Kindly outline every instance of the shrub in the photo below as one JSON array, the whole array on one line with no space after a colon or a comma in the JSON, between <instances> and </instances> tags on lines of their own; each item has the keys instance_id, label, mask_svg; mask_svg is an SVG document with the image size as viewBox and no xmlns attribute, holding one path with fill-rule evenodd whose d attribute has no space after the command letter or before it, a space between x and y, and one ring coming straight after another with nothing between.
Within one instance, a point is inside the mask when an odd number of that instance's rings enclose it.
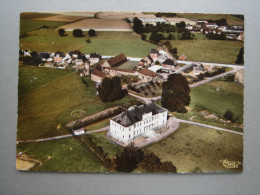
<instances>
[{"instance_id":1,"label":"shrub","mask_svg":"<svg viewBox=\"0 0 260 195\"><path fill-rule=\"evenodd\" d=\"M145 89L144 86L141 86L140 89L142 91L146 90Z\"/></svg>"},{"instance_id":2,"label":"shrub","mask_svg":"<svg viewBox=\"0 0 260 195\"><path fill-rule=\"evenodd\" d=\"M225 113L223 117L228 120L231 120L232 121L234 116L232 111L231 111L228 109Z\"/></svg>"},{"instance_id":3,"label":"shrub","mask_svg":"<svg viewBox=\"0 0 260 195\"><path fill-rule=\"evenodd\" d=\"M90 29L88 32L89 36L94 37L92 36L96 36L96 31L94 29Z\"/></svg>"},{"instance_id":4,"label":"shrub","mask_svg":"<svg viewBox=\"0 0 260 195\"><path fill-rule=\"evenodd\" d=\"M73 32L73 36L76 37L82 37L83 35L83 31L80 29L74 29Z\"/></svg>"},{"instance_id":5,"label":"shrub","mask_svg":"<svg viewBox=\"0 0 260 195\"><path fill-rule=\"evenodd\" d=\"M142 40L146 40L146 35L145 34L141 34L141 38Z\"/></svg>"},{"instance_id":6,"label":"shrub","mask_svg":"<svg viewBox=\"0 0 260 195\"><path fill-rule=\"evenodd\" d=\"M64 36L65 34L65 30L63 29L59 29L58 32L59 36Z\"/></svg>"},{"instance_id":7,"label":"shrub","mask_svg":"<svg viewBox=\"0 0 260 195\"><path fill-rule=\"evenodd\" d=\"M145 91L144 95L148 96L148 93L146 92Z\"/></svg>"}]
</instances>

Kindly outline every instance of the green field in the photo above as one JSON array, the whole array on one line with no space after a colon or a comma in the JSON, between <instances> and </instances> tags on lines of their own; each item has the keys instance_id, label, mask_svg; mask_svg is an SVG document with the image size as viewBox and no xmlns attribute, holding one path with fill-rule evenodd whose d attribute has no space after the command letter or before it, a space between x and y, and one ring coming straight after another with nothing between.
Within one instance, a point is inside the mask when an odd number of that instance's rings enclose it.
<instances>
[{"instance_id":1,"label":"green field","mask_svg":"<svg viewBox=\"0 0 260 195\"><path fill-rule=\"evenodd\" d=\"M41 166L38 165L32 168L33 171L42 171L75 172L105 172L106 170L91 152L83 147L73 138L66 138L64 139L56 140L44 142L33 143L23 144L19 144L17 147L17 152L23 152L31 158L39 160L43 163ZM47 158L50 157L50 159Z\"/></svg>"},{"instance_id":2,"label":"green field","mask_svg":"<svg viewBox=\"0 0 260 195\"><path fill-rule=\"evenodd\" d=\"M66 32L67 36L60 37L55 29L45 29L41 31L39 30L30 32L28 37L22 38L20 40L20 47L24 49L28 49L33 50L44 52L52 52L59 51L68 52L74 50L79 50L85 53L89 53L96 52L102 55L117 55L123 52L126 56L133 57L142 57L146 56L149 52L151 48L156 48L157 46L147 42L142 41L138 36L131 32L97 32L97 37L89 37L86 32L84 32L85 36L83 37L73 37L71 32ZM92 43L86 43L86 39L90 39Z\"/></svg>"},{"instance_id":3,"label":"green field","mask_svg":"<svg viewBox=\"0 0 260 195\"><path fill-rule=\"evenodd\" d=\"M244 20L229 14L209 14L193 13L177 13L178 16L186 18L193 20L200 19L207 19L218 20L224 18L227 20L228 25L244 25Z\"/></svg>"},{"instance_id":4,"label":"green field","mask_svg":"<svg viewBox=\"0 0 260 195\"><path fill-rule=\"evenodd\" d=\"M243 85L238 83L216 80L200 86L191 89L191 102L190 106L189 106L191 110L187 113L183 114L180 113L176 114L176 117L188 120L193 116L193 121L204 123L229 129L227 128L233 129L239 131L243 131L243 128L239 127L235 124L225 124L219 120L224 117L223 116L227 109L229 109L234 113L234 117L238 119L238 124L243 124ZM216 115L219 119L215 119L205 118L201 115L201 111L206 111L210 114ZM220 89L220 91L216 91L216 87Z\"/></svg>"},{"instance_id":5,"label":"green field","mask_svg":"<svg viewBox=\"0 0 260 195\"><path fill-rule=\"evenodd\" d=\"M19 97L18 102L18 127L17 140L37 139L43 137L48 137L60 135L68 133L64 126L66 123L80 117L71 116L71 113L76 110L83 110L86 116L120 104L134 99L133 97L127 96L122 99L112 103L103 103L95 93L94 82L88 80L89 86L87 87L83 84L78 73L75 72L59 78L54 81L52 76L48 84L46 79L45 85L38 88ZM22 78L25 76L21 74L19 81L21 86L26 86L22 82L27 80ZM42 71L48 71L48 68L38 68ZM30 77L27 70L26 73L25 78ZM56 127L61 124L62 128L58 130ZM28 89L32 88L28 83ZM19 67L22 68L29 69L26 67ZM34 71L32 71L32 75L34 75ZM43 73L44 76L47 73Z\"/></svg>"},{"instance_id":6,"label":"green field","mask_svg":"<svg viewBox=\"0 0 260 195\"><path fill-rule=\"evenodd\" d=\"M173 40L169 42L171 42L172 46L177 48L178 54L178 55L185 54L190 61L211 62L216 63L220 63L235 64L236 58L239 52L240 48L244 47L243 46L243 42L236 41L214 40Z\"/></svg>"},{"instance_id":7,"label":"green field","mask_svg":"<svg viewBox=\"0 0 260 195\"><path fill-rule=\"evenodd\" d=\"M200 170L205 173L212 173L235 172L242 172L242 167L240 164L238 169L229 169L224 167L220 161L221 160L238 161L242 163L243 161L243 136L226 132L222 132L207 128L191 125L181 123L179 129L177 130L167 138L159 142L146 147L145 149L153 152L163 161L170 161L176 166L178 173L187 172L193 171L195 169Z\"/></svg>"},{"instance_id":8,"label":"green field","mask_svg":"<svg viewBox=\"0 0 260 195\"><path fill-rule=\"evenodd\" d=\"M25 94L48 83L63 76L74 73L73 71L67 70L63 70L47 68L40 68L31 66L20 66L19 69L19 74L18 91L18 95L20 96Z\"/></svg>"},{"instance_id":9,"label":"green field","mask_svg":"<svg viewBox=\"0 0 260 195\"><path fill-rule=\"evenodd\" d=\"M159 32L159 34L163 34L166 39L169 35L170 34L171 34L176 38L174 39L178 39L178 37L181 37L182 33L174 32L169 33L163 32ZM205 35L200 33L191 33L194 34L194 39L197 40L202 40L207 39ZM151 33L144 33L146 36L146 38L148 41L151 35Z\"/></svg>"},{"instance_id":10,"label":"green field","mask_svg":"<svg viewBox=\"0 0 260 195\"><path fill-rule=\"evenodd\" d=\"M68 23L66 22L50 21L45 21L29 20L20 20L20 34L23 34L28 32L37 30L43 27L44 25L49 27L50 28L55 28L60 26L65 25Z\"/></svg>"},{"instance_id":11,"label":"green field","mask_svg":"<svg viewBox=\"0 0 260 195\"><path fill-rule=\"evenodd\" d=\"M112 158L119 154L123 151L123 147L120 146L115 143L114 143L107 138L106 135L107 131L104 131L100 132L87 135L81 135L82 139L84 139L85 136L90 136L96 144L98 146L102 147L104 153L107 153L109 158Z\"/></svg>"}]
</instances>

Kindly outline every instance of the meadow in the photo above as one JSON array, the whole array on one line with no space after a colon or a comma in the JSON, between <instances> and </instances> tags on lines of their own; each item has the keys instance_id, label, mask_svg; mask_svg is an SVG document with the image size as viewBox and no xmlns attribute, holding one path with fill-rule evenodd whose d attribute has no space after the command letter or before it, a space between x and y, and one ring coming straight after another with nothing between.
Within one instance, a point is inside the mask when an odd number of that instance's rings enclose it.
<instances>
[{"instance_id":1,"label":"meadow","mask_svg":"<svg viewBox=\"0 0 260 195\"><path fill-rule=\"evenodd\" d=\"M203 19L219 20L223 18L225 18L227 21L228 25L244 25L244 20L233 15L229 14L211 14L195 13L177 13L178 16L190 19L192 20Z\"/></svg>"},{"instance_id":2,"label":"meadow","mask_svg":"<svg viewBox=\"0 0 260 195\"><path fill-rule=\"evenodd\" d=\"M163 161L171 161L176 167L178 173L197 172L210 173L241 172L243 168L240 164L238 169L229 169L224 167L220 161L227 159L230 161L238 161L243 163L243 136L226 132L218 131L212 129L191 125L181 123L179 128L175 132L165 139L157 143L145 147L145 150L151 151L155 153Z\"/></svg>"},{"instance_id":3,"label":"meadow","mask_svg":"<svg viewBox=\"0 0 260 195\"><path fill-rule=\"evenodd\" d=\"M25 144L21 144L17 145L17 152L23 152L31 158L39 160L42 162L42 166L36 165L30 170L37 171L45 171L68 172L105 172L106 170L92 152L87 149L83 147L73 138L67 138L63 139L44 142L31 143Z\"/></svg>"},{"instance_id":4,"label":"meadow","mask_svg":"<svg viewBox=\"0 0 260 195\"><path fill-rule=\"evenodd\" d=\"M96 52L102 55L117 55L123 52L126 56L133 57L142 57L146 56L149 52L151 48L156 48L157 46L153 44L146 42L142 41L139 36L131 32L96 32L97 36L91 38L85 31L83 37L73 37L71 32L66 32L66 36L59 36L57 30L53 29L43 29L29 32L28 37L20 38L20 47L24 49L29 49L32 51L34 50L40 52L54 52L56 51L69 52L73 50L79 50L84 53L88 54L91 53ZM85 39L90 39L91 43L87 43Z\"/></svg>"},{"instance_id":5,"label":"meadow","mask_svg":"<svg viewBox=\"0 0 260 195\"><path fill-rule=\"evenodd\" d=\"M199 122L221 127L223 128L236 130L239 131L243 131L243 128L239 127L239 125L243 124L243 85L239 83L220 80L216 80L208 83L191 89L191 93L190 94L191 98L191 102L189 106L189 110L186 114L177 113L175 117L187 120L192 120L196 122ZM229 109L234 113L234 117L237 121L237 125L226 123L221 122L219 119L223 119L223 114ZM214 118L206 118L202 115L203 111L209 113L205 115L215 115L218 119ZM219 91L216 90L218 87Z\"/></svg>"},{"instance_id":6,"label":"meadow","mask_svg":"<svg viewBox=\"0 0 260 195\"><path fill-rule=\"evenodd\" d=\"M29 70L21 72L26 72L26 75L20 74L19 85L24 86L23 81L25 81L28 88L33 90L26 93L18 98L18 125L17 140L24 140L55 136L69 133L64 127L65 124L70 121L79 118L78 116L72 116L71 113L76 110L82 110L85 112L85 116L101 111L107 108L121 104L135 99L129 95L117 101L109 103L102 103L96 94L95 85L88 76L88 87L82 83L79 73L75 72L58 78L53 80L54 77L50 77L50 80L46 79L44 85L34 88L22 78L24 77L30 78L35 75L33 70L32 75L28 75ZM38 75L37 79L42 75L46 75L49 71L48 68L38 68L43 72ZM60 129L57 129L58 124L62 125ZM26 67L19 67L22 69L29 69Z\"/></svg>"}]
</instances>

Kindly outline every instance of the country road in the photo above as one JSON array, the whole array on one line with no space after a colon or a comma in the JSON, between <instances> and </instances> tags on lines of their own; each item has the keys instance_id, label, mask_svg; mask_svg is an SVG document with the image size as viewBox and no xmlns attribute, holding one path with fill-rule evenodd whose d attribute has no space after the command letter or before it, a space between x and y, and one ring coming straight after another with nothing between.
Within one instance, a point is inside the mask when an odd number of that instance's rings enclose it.
<instances>
[{"instance_id":1,"label":"country road","mask_svg":"<svg viewBox=\"0 0 260 195\"><path fill-rule=\"evenodd\" d=\"M16 142L20 143L25 143L40 142L54 140L66 138L75 136L77 135L71 134L67 134L65 135L57 136L53 137L38 139L33 140L19 141ZM100 129L91 131L86 131L85 134L90 134L99 132L107 130L109 130L109 127L111 126L107 126Z\"/></svg>"}]
</instances>

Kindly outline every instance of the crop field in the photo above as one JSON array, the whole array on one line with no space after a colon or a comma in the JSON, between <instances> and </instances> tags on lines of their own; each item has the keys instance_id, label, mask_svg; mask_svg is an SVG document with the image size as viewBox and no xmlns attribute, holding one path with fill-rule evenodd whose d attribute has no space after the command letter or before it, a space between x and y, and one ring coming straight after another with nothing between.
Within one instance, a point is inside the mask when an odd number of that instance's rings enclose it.
<instances>
[{"instance_id":1,"label":"crop field","mask_svg":"<svg viewBox=\"0 0 260 195\"><path fill-rule=\"evenodd\" d=\"M32 86L28 86L29 89L35 89L19 97L18 102L18 125L17 140L24 140L55 136L59 135L68 134L68 132L63 125L72 120L79 118L78 116L73 116L71 113L76 110L81 110L85 111L85 116L89 115L120 104L134 99L133 97L127 96L120 100L110 103L103 103L95 93L94 83L89 79L89 86L87 87L83 84L78 73L74 73L63 76L58 75L54 81L54 76L50 77L50 82L44 81L45 85L37 88ZM20 82L21 82L20 86L24 86L22 78L30 78L29 70L22 72L26 75L20 74ZM42 71L48 71L48 68L38 68ZM35 71L32 71L32 76L35 75ZM60 124L62 128L56 128ZM41 74L36 78L38 79L40 75L45 75L46 74ZM26 79L24 81L28 83Z\"/></svg>"},{"instance_id":2,"label":"crop field","mask_svg":"<svg viewBox=\"0 0 260 195\"><path fill-rule=\"evenodd\" d=\"M93 18L89 18L87 19L83 19L79 21L74 22L60 27L61 28L72 31L74 29L83 29L81 30L88 29L94 29L97 31L106 31L107 28L107 31L121 31L119 30L126 31L131 31L131 30L127 22L123 20L113 19L101 19Z\"/></svg>"},{"instance_id":3,"label":"crop field","mask_svg":"<svg viewBox=\"0 0 260 195\"><path fill-rule=\"evenodd\" d=\"M55 16L56 14L45 12L47 13L32 12L22 12L20 15L20 19L23 20L33 20L37 19L44 18L51 16Z\"/></svg>"},{"instance_id":4,"label":"crop field","mask_svg":"<svg viewBox=\"0 0 260 195\"><path fill-rule=\"evenodd\" d=\"M141 12L99 12L101 13L97 13L97 17L99 18L108 19L123 19L129 17L146 17L155 18L155 15L153 14L145 14Z\"/></svg>"},{"instance_id":5,"label":"crop field","mask_svg":"<svg viewBox=\"0 0 260 195\"><path fill-rule=\"evenodd\" d=\"M199 172L208 173L241 172L243 168L241 164L237 169L229 169L224 167L220 161L226 159L230 161L238 161L243 163L243 136L239 135L207 128L191 125L181 123L179 129L177 130L167 138L159 142L146 147L145 149L153 152L163 161L171 161L176 167L178 173L182 173L195 171Z\"/></svg>"},{"instance_id":6,"label":"crop field","mask_svg":"<svg viewBox=\"0 0 260 195\"><path fill-rule=\"evenodd\" d=\"M236 41L216 40L173 40L169 42L171 42L172 46L177 48L178 54L178 55L185 54L190 61L211 62L216 63L220 63L235 64L236 58L237 54L238 56L239 51L243 46L243 42Z\"/></svg>"},{"instance_id":7,"label":"crop field","mask_svg":"<svg viewBox=\"0 0 260 195\"><path fill-rule=\"evenodd\" d=\"M73 22L83 19L87 18L83 16L79 16L63 15L52 15L54 16L50 16L43 18L38 18L34 20L52 21L68 22Z\"/></svg>"},{"instance_id":8,"label":"crop field","mask_svg":"<svg viewBox=\"0 0 260 195\"><path fill-rule=\"evenodd\" d=\"M36 159L42 162L42 166L36 165L30 170L37 171L41 171L74 172L105 172L106 170L91 152L87 149L83 147L73 138L67 138L63 139L44 142L31 143L25 144L21 144L17 145L17 152L23 152L31 158Z\"/></svg>"},{"instance_id":9,"label":"crop field","mask_svg":"<svg viewBox=\"0 0 260 195\"><path fill-rule=\"evenodd\" d=\"M47 26L49 28L54 28L67 24L67 22L53 21L44 21L28 20L20 20L20 34L23 34L28 32L37 30L43 27L43 26Z\"/></svg>"},{"instance_id":10,"label":"crop field","mask_svg":"<svg viewBox=\"0 0 260 195\"><path fill-rule=\"evenodd\" d=\"M175 117L190 120L192 117L192 121L204 123L228 129L231 129L239 131L243 131L243 128L239 125L244 123L243 122L243 85L238 83L216 80L200 86L191 89L191 100L190 109L187 113L183 114L179 113ZM232 124L224 123L220 121L227 109L231 110L234 114L234 118L236 118L239 124ZM205 118L203 115L203 111L208 113L210 113L206 115L215 115L215 117L209 118ZM219 91L215 90L219 87Z\"/></svg>"},{"instance_id":11,"label":"crop field","mask_svg":"<svg viewBox=\"0 0 260 195\"><path fill-rule=\"evenodd\" d=\"M139 36L131 32L97 32L97 36L93 37L89 37L85 31L84 33L85 37L73 37L71 32L66 32L67 36L60 37L55 29L42 29L44 30L39 30L28 33L29 37L20 38L20 47L24 49L30 49L31 51L46 52L53 52L58 51L69 52L73 50L79 50L87 54L94 52L96 52L102 55L110 55L114 56L119 54L123 52L126 56L135 57L142 57L146 56L149 52L151 48L156 48L157 46L153 44L146 42L142 41ZM86 39L90 39L92 43L86 43Z\"/></svg>"},{"instance_id":12,"label":"crop field","mask_svg":"<svg viewBox=\"0 0 260 195\"><path fill-rule=\"evenodd\" d=\"M207 19L218 20L223 18L227 19L228 26L229 25L244 25L244 20L232 15L228 14L210 14L194 13L177 13L178 16L186 18L193 20L200 19Z\"/></svg>"}]
</instances>

